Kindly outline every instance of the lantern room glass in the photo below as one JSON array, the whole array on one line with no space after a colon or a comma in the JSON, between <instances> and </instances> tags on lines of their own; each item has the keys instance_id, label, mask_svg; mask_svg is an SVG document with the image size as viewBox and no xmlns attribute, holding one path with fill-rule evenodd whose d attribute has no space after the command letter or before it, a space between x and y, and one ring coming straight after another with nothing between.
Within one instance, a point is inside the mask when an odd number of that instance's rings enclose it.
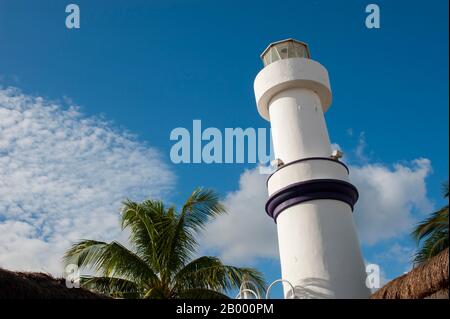
<instances>
[{"instance_id":1,"label":"lantern room glass","mask_svg":"<svg viewBox=\"0 0 450 319\"><path fill-rule=\"evenodd\" d=\"M310 58L310 54L306 44L293 40L287 40L281 41L270 45L268 49L263 53L262 58L265 67L266 66L271 63L275 62L279 60L291 58Z\"/></svg>"}]
</instances>

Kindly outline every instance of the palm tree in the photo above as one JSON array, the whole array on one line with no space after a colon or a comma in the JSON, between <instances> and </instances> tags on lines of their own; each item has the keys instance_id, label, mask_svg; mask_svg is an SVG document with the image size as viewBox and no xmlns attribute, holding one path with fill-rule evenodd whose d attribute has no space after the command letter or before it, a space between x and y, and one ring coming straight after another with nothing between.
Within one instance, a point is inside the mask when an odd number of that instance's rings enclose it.
<instances>
[{"instance_id":1,"label":"palm tree","mask_svg":"<svg viewBox=\"0 0 450 319\"><path fill-rule=\"evenodd\" d=\"M81 277L82 286L116 297L125 298L152 298L161 299L184 298L228 298L224 293L230 289L237 288L245 280L252 280L261 290L265 286L261 273L251 268L241 268L225 265L218 258L205 256L192 260L198 245L195 237L204 227L209 220L225 212L224 208L212 190L196 189L186 201L178 213L173 206L166 208L161 201L148 200L138 203L128 200L124 202L121 219L122 230L127 229L131 230L129 238L132 250L115 241L109 243L92 240L83 240L73 245L64 255L64 263L69 264L76 264L82 269L90 269L100 276Z\"/></svg>"},{"instance_id":2,"label":"palm tree","mask_svg":"<svg viewBox=\"0 0 450 319\"><path fill-rule=\"evenodd\" d=\"M412 235L420 247L418 251L414 256L413 262L417 265L426 261L430 258L438 254L449 246L449 208L448 204L430 215L430 217L418 224L412 234ZM444 198L449 198L449 186L448 182L443 185Z\"/></svg>"}]
</instances>

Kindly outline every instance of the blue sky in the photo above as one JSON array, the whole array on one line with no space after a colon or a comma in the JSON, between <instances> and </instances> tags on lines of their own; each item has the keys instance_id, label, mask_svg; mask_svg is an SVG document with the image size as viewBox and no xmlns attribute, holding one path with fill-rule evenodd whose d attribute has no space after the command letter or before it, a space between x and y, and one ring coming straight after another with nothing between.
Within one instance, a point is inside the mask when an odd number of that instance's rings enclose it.
<instances>
[{"instance_id":1,"label":"blue sky","mask_svg":"<svg viewBox=\"0 0 450 319\"><path fill-rule=\"evenodd\" d=\"M65 105L75 103L84 117L101 116L114 123L108 125L119 130L125 129L135 135L138 142L159 151L164 169L174 176L169 193L162 195L170 202L180 204L196 186L214 187L224 198L240 189L239 180L246 169L254 169L254 164L219 164L175 165L170 162L169 153L173 143L169 139L170 131L176 127L191 128L193 119L201 119L203 125L223 129L227 127L270 127L256 112L253 90L253 79L262 66L258 56L269 42L291 37L307 42L310 46L312 57L328 68L333 92L333 104L326 115L330 139L344 150L351 165L361 169L360 176L364 180L364 168L374 165L393 173L417 174L427 188L421 192L422 203L405 201L401 206L410 210L410 218L422 217L420 209L438 207L446 202L441 199L440 186L448 177L448 1L376 1L381 10L381 29L365 28L365 8L369 1L284 1L280 4L269 1L75 1L81 8L81 29L69 30L64 27L66 1L0 1L0 88L15 87L27 96L36 96ZM393 278L407 269L409 263L403 258L414 246L405 232L362 243L365 260L380 263L387 278ZM264 271L269 281L279 277L278 261L256 255L251 263ZM413 160L427 158L431 164L416 165ZM209 247L211 251L220 254L220 247ZM0 222L14 217L0 215Z\"/></svg>"}]
</instances>

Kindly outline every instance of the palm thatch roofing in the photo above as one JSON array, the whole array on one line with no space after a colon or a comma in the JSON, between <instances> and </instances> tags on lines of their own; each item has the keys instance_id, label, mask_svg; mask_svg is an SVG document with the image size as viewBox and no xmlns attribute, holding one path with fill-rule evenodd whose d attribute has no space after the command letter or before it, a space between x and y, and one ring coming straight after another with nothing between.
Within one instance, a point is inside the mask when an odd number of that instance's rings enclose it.
<instances>
[{"instance_id":1,"label":"palm thatch roofing","mask_svg":"<svg viewBox=\"0 0 450 319\"><path fill-rule=\"evenodd\" d=\"M108 297L95 293L83 288L67 288L65 278L54 278L46 273L28 272L14 272L0 268L0 299L104 299Z\"/></svg>"},{"instance_id":2,"label":"palm thatch roofing","mask_svg":"<svg viewBox=\"0 0 450 319\"><path fill-rule=\"evenodd\" d=\"M383 287L372 294L371 299L422 299L449 298L449 250L448 248L428 261L414 268L408 273L401 276L389 282Z\"/></svg>"}]
</instances>

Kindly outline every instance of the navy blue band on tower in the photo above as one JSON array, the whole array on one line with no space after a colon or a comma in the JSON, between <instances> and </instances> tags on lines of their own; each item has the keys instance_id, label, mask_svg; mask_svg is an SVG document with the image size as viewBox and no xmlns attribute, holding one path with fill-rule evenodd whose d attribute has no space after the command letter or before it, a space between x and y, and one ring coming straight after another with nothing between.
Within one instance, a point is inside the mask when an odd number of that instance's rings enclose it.
<instances>
[{"instance_id":1,"label":"navy blue band on tower","mask_svg":"<svg viewBox=\"0 0 450 319\"><path fill-rule=\"evenodd\" d=\"M309 158L304 158L293 161L285 164L278 168L271 174L269 176L266 181L266 186L268 186L268 183L272 176L273 176L279 171L291 165L303 162L311 161L315 161L319 160L324 161L330 161L334 163L336 163L342 166L346 169L347 173L349 173L349 170L347 166L342 162L338 160L330 158L331 157L307 157Z\"/></svg>"},{"instance_id":2,"label":"navy blue band on tower","mask_svg":"<svg viewBox=\"0 0 450 319\"><path fill-rule=\"evenodd\" d=\"M266 211L269 216L273 218L275 222L280 213L287 208L300 203L313 200L324 199L331 199L341 201L347 203L353 211L354 204L357 202L359 195L356 187L349 183L341 180L331 179L314 179L316 180L311 180L292 184L282 189L271 195L265 206Z\"/></svg>"}]
</instances>

